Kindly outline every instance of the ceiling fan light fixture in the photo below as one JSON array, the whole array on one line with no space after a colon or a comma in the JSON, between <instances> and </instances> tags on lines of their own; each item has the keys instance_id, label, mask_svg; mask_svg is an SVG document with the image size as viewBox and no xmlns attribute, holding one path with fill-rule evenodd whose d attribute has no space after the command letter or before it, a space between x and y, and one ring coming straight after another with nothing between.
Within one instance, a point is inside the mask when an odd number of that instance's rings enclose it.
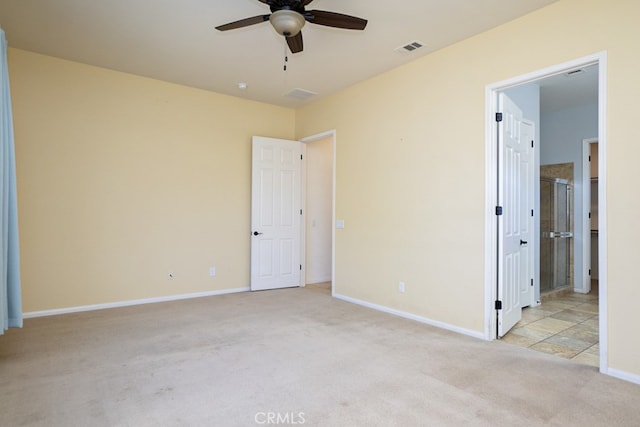
<instances>
[{"instance_id":1,"label":"ceiling fan light fixture","mask_svg":"<svg viewBox=\"0 0 640 427\"><path fill-rule=\"evenodd\" d=\"M281 35L287 37L291 37L297 35L305 24L306 21L303 15L292 10L284 9L273 12L270 16L269 20L276 31Z\"/></svg>"}]
</instances>

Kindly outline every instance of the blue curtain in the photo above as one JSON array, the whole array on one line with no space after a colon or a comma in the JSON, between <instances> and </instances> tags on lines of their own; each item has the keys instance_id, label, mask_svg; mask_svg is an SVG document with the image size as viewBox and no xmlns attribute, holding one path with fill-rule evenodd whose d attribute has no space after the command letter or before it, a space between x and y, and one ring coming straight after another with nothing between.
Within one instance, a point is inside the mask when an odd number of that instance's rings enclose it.
<instances>
[{"instance_id":1,"label":"blue curtain","mask_svg":"<svg viewBox=\"0 0 640 427\"><path fill-rule=\"evenodd\" d=\"M18 234L17 207L17 195L15 165L15 153L11 101L9 84L7 54L7 43L4 31L0 29L0 157L0 227L2 232L0 246L0 335L10 327L22 327L22 312Z\"/></svg>"}]
</instances>

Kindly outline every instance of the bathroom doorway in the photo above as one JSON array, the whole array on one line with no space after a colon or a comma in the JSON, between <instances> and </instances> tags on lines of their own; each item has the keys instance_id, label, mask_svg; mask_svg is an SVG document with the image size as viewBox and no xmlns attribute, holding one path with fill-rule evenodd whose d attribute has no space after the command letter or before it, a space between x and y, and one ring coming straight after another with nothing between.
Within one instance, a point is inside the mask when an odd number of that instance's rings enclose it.
<instances>
[{"instance_id":1,"label":"bathroom doorway","mask_svg":"<svg viewBox=\"0 0 640 427\"><path fill-rule=\"evenodd\" d=\"M606 168L604 143L606 138L605 124L606 54L598 54L491 85L487 90L488 121L493 121L497 106L494 96L502 91L538 86L539 101L540 145L548 144L549 150L537 148L538 184L536 199L540 202L544 173L541 166L571 164L574 168L568 177L553 175L549 177L564 179L557 184L566 185L563 194L569 197L554 196L554 201L569 205L569 217L564 217L569 228L565 230L545 230L549 239L553 238L559 242L544 242L542 223L539 218L536 232L538 257L534 271L538 273L535 279L536 297L534 303L523 311L521 320L504 339L512 335L514 343L571 359L587 359L605 373L607 369L606 352L599 350L606 347L606 273L602 277L597 296L585 286L583 272L586 265L582 255L584 238L590 239L590 233L584 237L583 189L581 147L582 139L597 135L600 142L600 181L604 178ZM560 102L568 99L561 89L575 78L592 77L591 82L584 87L594 101L587 105L564 105L553 112L544 107L545 99ZM554 248L555 260L569 258L569 262L560 263L553 260L546 272L556 275L549 293L544 287L541 245L546 243ZM491 289L491 279L500 281L500 267L493 268L493 264L501 261L493 254L488 261L487 288ZM491 123L488 139L488 153L498 152L499 142L495 140L495 124ZM496 313L502 308L496 291L491 291L487 311ZM606 270L606 245L600 244L600 256L597 262L600 271ZM495 218L487 217L487 228L492 236L498 235L499 225ZM491 201L495 200L494 183L500 184L500 176L488 180L487 190ZM599 222L604 224L605 198L601 193L598 203ZM585 111L589 111L589 119L585 121L591 128L567 125L581 120ZM495 337L497 320L489 318L490 322L487 334ZM499 253L500 239L496 244L488 246L489 254ZM488 167L493 168L497 158L491 157ZM529 111L535 114L536 106L534 101ZM539 215L542 208L540 204L535 208ZM606 229L601 229L600 234L606 234ZM525 117L531 119L533 114Z\"/></svg>"}]
</instances>

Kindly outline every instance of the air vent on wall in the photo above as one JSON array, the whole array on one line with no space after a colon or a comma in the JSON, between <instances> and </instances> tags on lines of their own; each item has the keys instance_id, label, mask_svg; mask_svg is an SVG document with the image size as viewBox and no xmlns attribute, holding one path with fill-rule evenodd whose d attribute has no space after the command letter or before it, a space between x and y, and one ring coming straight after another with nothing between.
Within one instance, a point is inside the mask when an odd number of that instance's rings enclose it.
<instances>
[{"instance_id":1,"label":"air vent on wall","mask_svg":"<svg viewBox=\"0 0 640 427\"><path fill-rule=\"evenodd\" d=\"M411 53L424 46L425 45L421 42L416 40L399 47L395 49L396 52L403 53Z\"/></svg>"},{"instance_id":2,"label":"air vent on wall","mask_svg":"<svg viewBox=\"0 0 640 427\"><path fill-rule=\"evenodd\" d=\"M301 100L306 100L311 98L317 95L318 94L311 91L297 88L295 89L285 95L287 97L293 98Z\"/></svg>"}]
</instances>

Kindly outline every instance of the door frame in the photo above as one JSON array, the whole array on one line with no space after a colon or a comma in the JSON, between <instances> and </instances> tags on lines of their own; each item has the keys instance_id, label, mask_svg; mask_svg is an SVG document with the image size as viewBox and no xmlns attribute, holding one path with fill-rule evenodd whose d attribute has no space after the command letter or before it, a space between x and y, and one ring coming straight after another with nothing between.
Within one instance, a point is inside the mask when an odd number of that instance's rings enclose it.
<instances>
[{"instance_id":1,"label":"door frame","mask_svg":"<svg viewBox=\"0 0 640 427\"><path fill-rule=\"evenodd\" d=\"M578 292L585 293L591 292L591 276L590 272L591 256L591 231L589 214L591 210L591 187L590 182L591 178L590 159L589 161L591 144L598 143L598 138L583 139L582 155L583 181L582 195L583 205L583 256L582 287L574 289Z\"/></svg>"},{"instance_id":2,"label":"door frame","mask_svg":"<svg viewBox=\"0 0 640 427\"><path fill-rule=\"evenodd\" d=\"M306 191L307 165L306 144L323 139L331 138L332 142L332 187L331 214L332 218L331 257L331 293L334 297L335 267L335 244L336 230L335 226L336 220L336 151L337 139L336 130L330 130L324 132L305 137L299 140L302 144L303 156L305 160L302 165L302 173L301 198L303 206L303 214L301 220L301 260L306 260L306 233L307 211L307 196ZM301 272L302 276L302 287L306 286L306 262L302 262L303 267Z\"/></svg>"},{"instance_id":3,"label":"door frame","mask_svg":"<svg viewBox=\"0 0 640 427\"><path fill-rule=\"evenodd\" d=\"M590 65L599 64L598 99L598 114L599 198L598 212L599 216L599 260L598 265L600 277L599 282L599 315L600 373L608 374L607 333L607 244L606 179L607 113L606 109L607 91L607 52L603 51L598 53L551 66L487 85L485 89L485 247L485 305L484 310L485 328L484 335L487 340L497 339L497 318L494 304L497 298L497 278L500 260L498 256L498 229L495 210L497 205L498 196L497 191L499 183L497 173L498 161L497 154L498 146L495 116L497 112L497 94L512 87L537 81L547 77Z\"/></svg>"}]
</instances>

